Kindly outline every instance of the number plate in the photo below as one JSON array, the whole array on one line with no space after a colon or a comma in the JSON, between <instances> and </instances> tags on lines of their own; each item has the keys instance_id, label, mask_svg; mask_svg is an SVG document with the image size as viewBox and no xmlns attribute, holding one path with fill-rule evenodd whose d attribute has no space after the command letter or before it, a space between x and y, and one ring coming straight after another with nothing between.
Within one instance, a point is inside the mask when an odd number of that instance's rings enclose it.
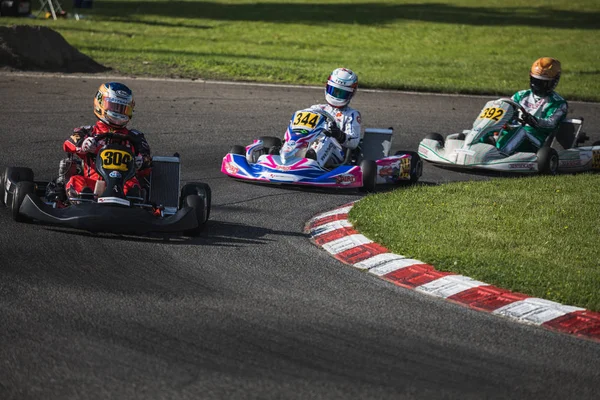
<instances>
[{"instance_id":1,"label":"number plate","mask_svg":"<svg viewBox=\"0 0 600 400\"><path fill-rule=\"evenodd\" d=\"M127 171L129 168L129 164L132 159L130 154L126 151L111 149L101 151L100 156L102 160L102 165L105 170L112 170Z\"/></svg>"},{"instance_id":2,"label":"number plate","mask_svg":"<svg viewBox=\"0 0 600 400\"><path fill-rule=\"evenodd\" d=\"M293 118L292 123L292 129L314 129L318 123L321 116L320 114L304 111L296 112Z\"/></svg>"}]
</instances>

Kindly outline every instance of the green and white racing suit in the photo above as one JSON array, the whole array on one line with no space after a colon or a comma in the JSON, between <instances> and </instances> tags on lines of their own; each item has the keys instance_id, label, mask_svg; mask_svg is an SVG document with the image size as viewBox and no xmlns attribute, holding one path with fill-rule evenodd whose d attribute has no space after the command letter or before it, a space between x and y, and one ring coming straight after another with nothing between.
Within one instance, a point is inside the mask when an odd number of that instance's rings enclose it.
<instances>
[{"instance_id":1,"label":"green and white racing suit","mask_svg":"<svg viewBox=\"0 0 600 400\"><path fill-rule=\"evenodd\" d=\"M531 90L523 90L516 93L512 96L512 100L523 106L525 110L537 119L539 125L535 128L529 125L516 129L503 131L496 142L496 146L500 151L509 155L519 151L524 151L531 150L532 145L535 151L542 147L547 137L559 126L560 122L564 120L567 115L568 109L568 104L561 96L554 92L545 97L539 97L533 94Z\"/></svg>"}]
</instances>

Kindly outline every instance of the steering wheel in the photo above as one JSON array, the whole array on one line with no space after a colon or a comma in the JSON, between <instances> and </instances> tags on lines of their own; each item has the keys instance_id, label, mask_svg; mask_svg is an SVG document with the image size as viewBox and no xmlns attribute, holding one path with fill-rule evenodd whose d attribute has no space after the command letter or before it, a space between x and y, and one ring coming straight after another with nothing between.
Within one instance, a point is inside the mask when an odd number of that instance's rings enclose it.
<instances>
[{"instance_id":1,"label":"steering wheel","mask_svg":"<svg viewBox=\"0 0 600 400\"><path fill-rule=\"evenodd\" d=\"M314 112L321 115L326 118L326 119L330 124L334 124L337 125L337 120L336 122L335 117L328 112L324 110L319 108L320 109L311 109L311 112Z\"/></svg>"},{"instance_id":2,"label":"steering wheel","mask_svg":"<svg viewBox=\"0 0 600 400\"><path fill-rule=\"evenodd\" d=\"M94 138L98 141L106 139L109 139L121 141L131 141L131 137L128 135L121 134L109 132L105 133L103 133L95 135Z\"/></svg>"},{"instance_id":3,"label":"steering wheel","mask_svg":"<svg viewBox=\"0 0 600 400\"><path fill-rule=\"evenodd\" d=\"M509 104L520 111L522 116L523 115L527 115L531 117L532 117L530 113L528 113L522 105L509 98L500 98L499 100L503 101ZM524 124L526 123L525 119L521 116L517 119L522 123Z\"/></svg>"}]
</instances>

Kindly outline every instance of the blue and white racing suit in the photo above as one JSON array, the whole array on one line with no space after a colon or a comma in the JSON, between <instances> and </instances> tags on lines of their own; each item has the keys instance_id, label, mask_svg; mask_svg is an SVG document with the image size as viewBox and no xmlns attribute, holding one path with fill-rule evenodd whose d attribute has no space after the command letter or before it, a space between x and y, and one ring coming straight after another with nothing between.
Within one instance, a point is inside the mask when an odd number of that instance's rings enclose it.
<instances>
[{"instance_id":1,"label":"blue and white racing suit","mask_svg":"<svg viewBox=\"0 0 600 400\"><path fill-rule=\"evenodd\" d=\"M346 138L344 142L340 143L335 139L331 137L326 137L322 140L313 143L312 147L315 151L317 156L316 160L321 167L338 165L343 162L345 155L345 149L353 150L357 147L360 141L361 133L361 117L360 112L348 106L341 108L337 108L327 104L317 104L308 108L311 109L318 109L323 110L335 117L339 129L346 134Z\"/></svg>"}]
</instances>

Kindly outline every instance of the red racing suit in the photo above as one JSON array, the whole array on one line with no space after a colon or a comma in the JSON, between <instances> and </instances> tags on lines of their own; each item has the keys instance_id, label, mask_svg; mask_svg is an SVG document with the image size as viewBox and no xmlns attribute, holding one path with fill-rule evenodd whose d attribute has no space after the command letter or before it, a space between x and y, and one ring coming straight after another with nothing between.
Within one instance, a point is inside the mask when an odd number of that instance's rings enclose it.
<instances>
[{"instance_id":1,"label":"red racing suit","mask_svg":"<svg viewBox=\"0 0 600 400\"><path fill-rule=\"evenodd\" d=\"M96 154L104 144L103 141L99 141L98 145L94 153L86 152L82 151L81 146L83 142L86 138L106 133L116 133L124 135L131 136L131 140L123 144L131 148L133 153L136 157L136 168L138 168L136 175L125 183L124 188L125 195L133 187L140 187L138 177L147 177L150 173L151 157L150 148L144 136L144 134L136 130L130 130L126 128L113 128L101 121L99 121L94 125L75 128L72 135L63 143L63 148L65 152L77 155L83 162L83 174L71 176L65 187L67 191L70 189L80 193L85 186L94 191L97 180L102 178L97 172L95 166Z\"/></svg>"}]
</instances>

